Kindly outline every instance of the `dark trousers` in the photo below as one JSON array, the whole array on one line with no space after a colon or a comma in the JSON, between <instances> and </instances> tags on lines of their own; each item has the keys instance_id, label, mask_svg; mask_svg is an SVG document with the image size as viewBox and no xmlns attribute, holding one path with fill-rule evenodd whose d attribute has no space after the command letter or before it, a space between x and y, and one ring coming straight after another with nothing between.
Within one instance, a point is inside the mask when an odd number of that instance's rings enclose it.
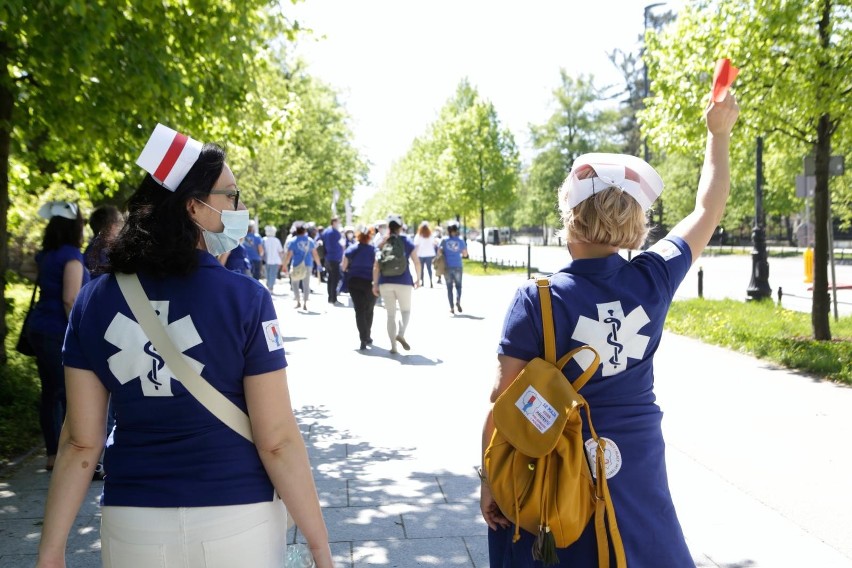
<instances>
[{"instance_id":1,"label":"dark trousers","mask_svg":"<svg viewBox=\"0 0 852 568\"><path fill-rule=\"evenodd\" d=\"M363 278L351 277L348 282L350 296L354 305L356 323L360 339L363 343L370 339L373 320L373 316L376 299L372 292L372 285L371 281Z\"/></svg>"},{"instance_id":2,"label":"dark trousers","mask_svg":"<svg viewBox=\"0 0 852 568\"><path fill-rule=\"evenodd\" d=\"M325 264L327 272L327 281L328 301L332 303L337 301L337 291L340 278L340 261L325 260Z\"/></svg>"},{"instance_id":3,"label":"dark trousers","mask_svg":"<svg viewBox=\"0 0 852 568\"><path fill-rule=\"evenodd\" d=\"M46 334L35 331L29 331L29 337L36 354L36 362L41 385L41 397L39 413L41 427L45 443L47 455L56 455L61 428L64 421L66 408L66 397L63 366L61 353L64 340L64 334Z\"/></svg>"},{"instance_id":4,"label":"dark trousers","mask_svg":"<svg viewBox=\"0 0 852 568\"><path fill-rule=\"evenodd\" d=\"M261 270L261 266L262 262L259 258L258 260L250 260L251 268L251 272L253 277L258 280L262 280Z\"/></svg>"}]
</instances>

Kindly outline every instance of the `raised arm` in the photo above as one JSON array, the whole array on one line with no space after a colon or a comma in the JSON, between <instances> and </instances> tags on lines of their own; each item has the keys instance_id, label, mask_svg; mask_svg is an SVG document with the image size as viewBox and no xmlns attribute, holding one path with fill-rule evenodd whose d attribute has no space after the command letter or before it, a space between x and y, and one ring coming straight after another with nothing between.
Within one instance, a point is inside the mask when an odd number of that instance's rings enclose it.
<instances>
[{"instance_id":1,"label":"raised arm","mask_svg":"<svg viewBox=\"0 0 852 568\"><path fill-rule=\"evenodd\" d=\"M731 131L739 113L739 108L733 95L729 93L722 103L710 103L705 112L705 119L707 126L707 137L704 161L699 183L694 210L671 230L671 234L682 237L692 250L693 262L700 256L722 218L730 190L730 178L729 155Z\"/></svg>"}]
</instances>

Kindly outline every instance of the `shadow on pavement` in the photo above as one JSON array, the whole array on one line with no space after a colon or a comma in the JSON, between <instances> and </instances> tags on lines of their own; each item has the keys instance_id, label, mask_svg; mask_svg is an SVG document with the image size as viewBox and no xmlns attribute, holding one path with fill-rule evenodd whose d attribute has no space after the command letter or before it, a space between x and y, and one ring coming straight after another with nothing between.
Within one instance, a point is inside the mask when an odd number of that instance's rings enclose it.
<instances>
[{"instance_id":1,"label":"shadow on pavement","mask_svg":"<svg viewBox=\"0 0 852 568\"><path fill-rule=\"evenodd\" d=\"M486 527L479 514L479 482L472 468L469 474L462 475L444 470L424 471L416 465L416 447L381 447L330 425L333 418L323 407L303 407L295 412L306 442L314 471L314 477L337 564L343 566L386 565L401 567L429 565L444 566L487 566ZM304 538L298 533L295 540L303 542Z\"/></svg>"}]
</instances>

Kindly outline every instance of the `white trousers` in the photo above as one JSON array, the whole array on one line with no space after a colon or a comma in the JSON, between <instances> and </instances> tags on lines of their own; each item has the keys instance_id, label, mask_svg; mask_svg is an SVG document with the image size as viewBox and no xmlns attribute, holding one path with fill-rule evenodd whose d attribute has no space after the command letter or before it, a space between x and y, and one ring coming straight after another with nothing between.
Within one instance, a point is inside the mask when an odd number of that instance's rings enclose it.
<instances>
[{"instance_id":1,"label":"white trousers","mask_svg":"<svg viewBox=\"0 0 852 568\"><path fill-rule=\"evenodd\" d=\"M413 288L411 285L397 284L381 284L379 288L387 315L387 332L393 349L395 350L397 336L404 337L409 322L411 309L411 300ZM396 316L397 304L399 304L399 308L401 319L397 328Z\"/></svg>"},{"instance_id":2,"label":"white trousers","mask_svg":"<svg viewBox=\"0 0 852 568\"><path fill-rule=\"evenodd\" d=\"M280 568L285 553L287 528L286 511L282 502L277 497L274 501L243 505L182 508L155 508L106 506L102 508L101 534L102 562L104 568L232 568L242 566L256 568Z\"/></svg>"}]
</instances>

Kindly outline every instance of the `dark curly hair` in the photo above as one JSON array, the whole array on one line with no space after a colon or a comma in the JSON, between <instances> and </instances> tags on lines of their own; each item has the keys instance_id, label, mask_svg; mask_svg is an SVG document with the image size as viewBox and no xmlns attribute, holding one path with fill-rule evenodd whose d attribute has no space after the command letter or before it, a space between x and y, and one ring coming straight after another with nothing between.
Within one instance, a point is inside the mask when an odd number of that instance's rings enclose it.
<instances>
[{"instance_id":1,"label":"dark curly hair","mask_svg":"<svg viewBox=\"0 0 852 568\"><path fill-rule=\"evenodd\" d=\"M197 246L200 236L200 230L187 211L187 202L193 198L202 199L206 198L223 171L225 162L225 152L219 145L207 143L203 145L200 155L176 190L172 192L162 186L147 174L136 191L129 199L127 205L128 214L126 222L108 254L111 272L133 273L142 272L158 277L191 274L198 266Z\"/></svg>"}]
</instances>

